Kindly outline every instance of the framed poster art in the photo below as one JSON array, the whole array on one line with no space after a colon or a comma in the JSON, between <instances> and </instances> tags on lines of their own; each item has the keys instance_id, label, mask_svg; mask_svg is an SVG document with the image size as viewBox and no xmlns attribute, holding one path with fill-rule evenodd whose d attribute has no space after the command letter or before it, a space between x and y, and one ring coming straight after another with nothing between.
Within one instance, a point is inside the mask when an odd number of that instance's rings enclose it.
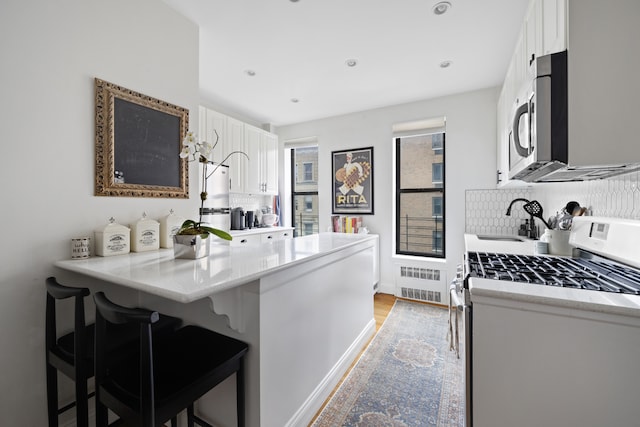
<instances>
[{"instance_id":1,"label":"framed poster art","mask_svg":"<svg viewBox=\"0 0 640 427\"><path fill-rule=\"evenodd\" d=\"M373 147L355 149L332 152L333 191L332 214L374 214L373 175Z\"/></svg>"}]
</instances>

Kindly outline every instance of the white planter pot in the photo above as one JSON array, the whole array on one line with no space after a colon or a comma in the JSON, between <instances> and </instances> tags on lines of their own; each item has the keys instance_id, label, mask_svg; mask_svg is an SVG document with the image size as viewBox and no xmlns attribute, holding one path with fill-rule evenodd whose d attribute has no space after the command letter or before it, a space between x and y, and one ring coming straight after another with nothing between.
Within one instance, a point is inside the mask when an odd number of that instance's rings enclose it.
<instances>
[{"instance_id":1,"label":"white planter pot","mask_svg":"<svg viewBox=\"0 0 640 427\"><path fill-rule=\"evenodd\" d=\"M206 239L202 239L200 235L173 235L174 242L173 246L174 252L174 257L184 259L196 259L209 256L210 250L209 241L210 237Z\"/></svg>"}]
</instances>

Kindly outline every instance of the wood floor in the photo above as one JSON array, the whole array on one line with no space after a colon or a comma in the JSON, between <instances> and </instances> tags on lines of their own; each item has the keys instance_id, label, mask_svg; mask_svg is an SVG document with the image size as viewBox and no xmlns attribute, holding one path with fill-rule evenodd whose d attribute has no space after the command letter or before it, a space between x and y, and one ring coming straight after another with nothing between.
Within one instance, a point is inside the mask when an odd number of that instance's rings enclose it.
<instances>
[{"instance_id":1,"label":"wood floor","mask_svg":"<svg viewBox=\"0 0 640 427\"><path fill-rule=\"evenodd\" d=\"M376 333L377 333L387 317L397 299L394 295L379 293L374 294L374 316L376 323ZM328 402L340 386L365 350L371 340L365 345L347 371L329 396L325 401L320 409L316 414L310 425L312 424L324 408Z\"/></svg>"}]
</instances>

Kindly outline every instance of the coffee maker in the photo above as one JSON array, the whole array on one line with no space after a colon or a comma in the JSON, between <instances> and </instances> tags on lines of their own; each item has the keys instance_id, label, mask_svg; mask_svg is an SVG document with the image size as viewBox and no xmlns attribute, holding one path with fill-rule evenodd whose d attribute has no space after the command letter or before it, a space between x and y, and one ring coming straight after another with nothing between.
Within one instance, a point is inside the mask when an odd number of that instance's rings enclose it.
<instances>
[{"instance_id":1,"label":"coffee maker","mask_svg":"<svg viewBox=\"0 0 640 427\"><path fill-rule=\"evenodd\" d=\"M245 212L240 206L231 210L231 230L245 230Z\"/></svg>"}]
</instances>

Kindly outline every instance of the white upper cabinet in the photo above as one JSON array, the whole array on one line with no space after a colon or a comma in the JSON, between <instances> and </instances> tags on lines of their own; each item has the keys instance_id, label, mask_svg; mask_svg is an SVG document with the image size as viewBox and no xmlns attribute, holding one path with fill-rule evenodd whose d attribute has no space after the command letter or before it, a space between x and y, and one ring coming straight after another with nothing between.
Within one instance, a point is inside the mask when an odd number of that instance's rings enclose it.
<instances>
[{"instance_id":1,"label":"white upper cabinet","mask_svg":"<svg viewBox=\"0 0 640 427\"><path fill-rule=\"evenodd\" d=\"M543 6L541 0L535 0L530 3L524 24L523 31L525 35L526 53L524 60L527 71L526 76L527 80L531 80L534 76L535 66L535 59L543 54Z\"/></svg>"},{"instance_id":2,"label":"white upper cabinet","mask_svg":"<svg viewBox=\"0 0 640 427\"><path fill-rule=\"evenodd\" d=\"M266 194L278 194L278 136L202 106L199 109L200 136L201 140L215 143L215 131L219 136L219 140L214 150L213 162L229 165L230 185L230 192L237 193ZM227 157L234 152L245 152L249 158L237 153Z\"/></svg>"},{"instance_id":3,"label":"white upper cabinet","mask_svg":"<svg viewBox=\"0 0 640 427\"><path fill-rule=\"evenodd\" d=\"M256 127L245 125L245 140L248 154L250 158L245 192L256 194L277 194L278 190L278 140L277 135L272 134Z\"/></svg>"},{"instance_id":4,"label":"white upper cabinet","mask_svg":"<svg viewBox=\"0 0 640 427\"><path fill-rule=\"evenodd\" d=\"M542 33L543 55L564 51L567 46L566 28L567 16L567 4L566 0L537 0L542 5L543 35Z\"/></svg>"},{"instance_id":5,"label":"white upper cabinet","mask_svg":"<svg viewBox=\"0 0 640 427\"><path fill-rule=\"evenodd\" d=\"M246 172L248 168L248 162L246 157L241 154L237 153L230 156L225 163L229 165L230 187L230 191L236 193L244 191L246 179ZM247 150L244 138L244 123L228 116L227 121L227 128L226 132L229 143L229 150L227 154L237 151L246 153Z\"/></svg>"}]
</instances>

